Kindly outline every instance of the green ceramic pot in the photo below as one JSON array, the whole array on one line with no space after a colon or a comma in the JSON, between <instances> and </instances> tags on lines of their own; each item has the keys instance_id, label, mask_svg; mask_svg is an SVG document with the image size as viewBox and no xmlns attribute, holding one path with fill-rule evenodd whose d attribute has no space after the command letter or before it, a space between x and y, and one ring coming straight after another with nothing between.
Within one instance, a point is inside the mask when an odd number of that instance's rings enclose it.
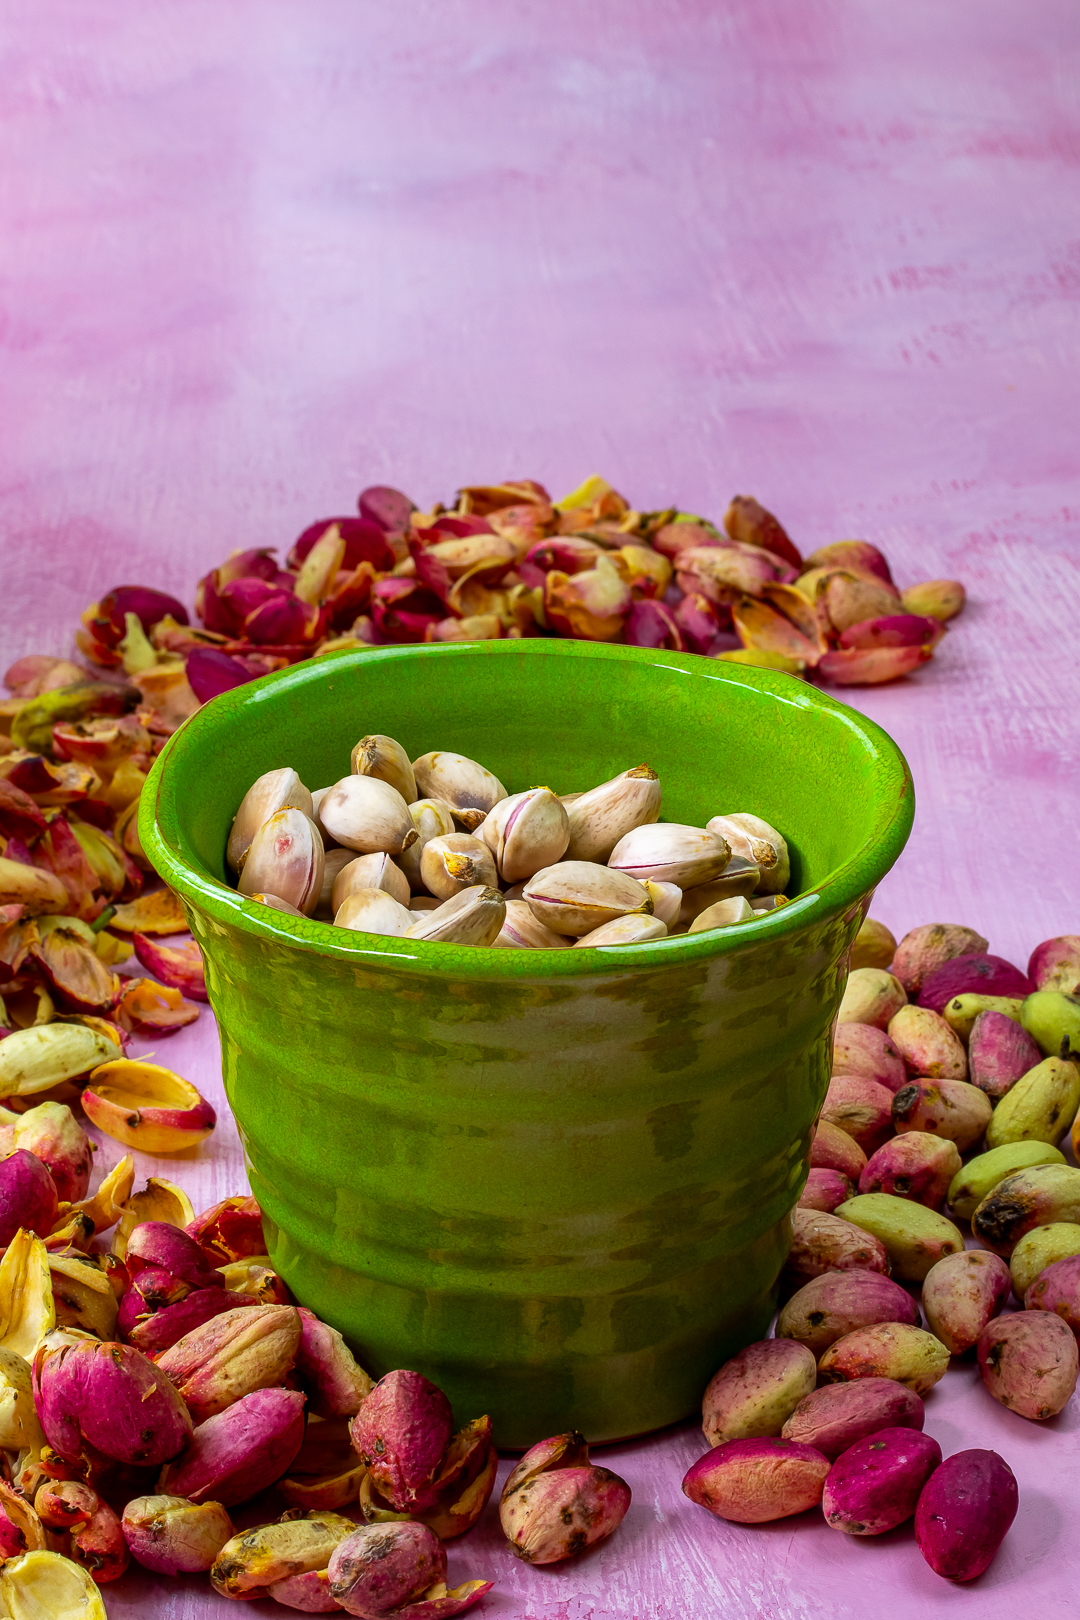
<instances>
[{"instance_id":1,"label":"green ceramic pot","mask_svg":"<svg viewBox=\"0 0 1080 1620\"><path fill-rule=\"evenodd\" d=\"M851 942L875 885L901 852L913 818L912 784L900 751L875 724L791 677L659 651L536 638L351 652L305 663L220 696L192 717L161 753L143 798L140 833L150 860L183 898L206 961L209 998L219 1021L225 1084L248 1154L252 1188L266 1214L270 1256L297 1298L340 1329L375 1376L400 1365L420 1370L447 1390L461 1421L489 1411L499 1443L514 1449L574 1427L596 1442L646 1432L691 1415L718 1364L767 1329L789 1236L788 1216L805 1178L809 1133L828 1083L831 1034ZM532 952L444 946L358 934L267 910L225 883L225 838L243 792L262 771L290 764L313 789L345 775L353 742L372 730L395 735L412 757L439 747L482 760L514 791L542 782L563 793L587 788L645 759L661 774L664 819L700 824L713 814L752 809L780 827L793 849L794 904L746 925L649 944L587 951Z\"/></svg>"}]
</instances>

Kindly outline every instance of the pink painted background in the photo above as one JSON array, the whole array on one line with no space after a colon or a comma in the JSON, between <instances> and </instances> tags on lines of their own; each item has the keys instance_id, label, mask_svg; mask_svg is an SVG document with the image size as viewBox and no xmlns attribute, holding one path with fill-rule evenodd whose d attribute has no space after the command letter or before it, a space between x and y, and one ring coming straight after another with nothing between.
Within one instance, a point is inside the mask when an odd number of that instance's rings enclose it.
<instances>
[{"instance_id":1,"label":"pink painted background","mask_svg":"<svg viewBox=\"0 0 1080 1620\"><path fill-rule=\"evenodd\" d=\"M1071 0L618 0L142 0L9 0L0 19L0 521L5 661L25 651L66 652L78 611L110 584L142 580L191 599L196 578L234 546L289 543L310 519L350 510L361 485L387 480L426 503L476 479L537 476L557 495L600 470L640 507L674 501L716 517L734 492L752 492L778 513L802 548L857 534L883 546L901 583L945 575L966 580L972 601L933 663L911 681L851 698L896 736L912 763L920 804L910 847L873 908L897 933L926 920L967 921L1021 965L1037 940L1080 927L1078 367L1080 363L1080 41ZM986 1444L1005 1454L1021 1482L1021 1513L1000 1557L973 1589L952 1589L927 1570L906 1531L864 1543L801 1520L748 1529L717 1524L679 1495L680 1477L704 1443L692 1427L601 1454L632 1482L635 1504L617 1539L565 1569L531 1572L502 1553L494 1516L451 1552L451 1579L489 1573L499 1585L480 1613L504 1620L795 1620L804 1616L1071 1616L1080 1567L1078 1410L1037 1428L993 1405L969 1370L954 1372L929 1400L927 1426L947 1451ZM106 1591L111 1620L209 1620L230 1610L203 1582L131 1580ZM227 1128L182 1165L144 1164L188 1184L198 1207L239 1188L240 1144ZM160 1054L219 1098L217 1039L209 1015Z\"/></svg>"}]
</instances>

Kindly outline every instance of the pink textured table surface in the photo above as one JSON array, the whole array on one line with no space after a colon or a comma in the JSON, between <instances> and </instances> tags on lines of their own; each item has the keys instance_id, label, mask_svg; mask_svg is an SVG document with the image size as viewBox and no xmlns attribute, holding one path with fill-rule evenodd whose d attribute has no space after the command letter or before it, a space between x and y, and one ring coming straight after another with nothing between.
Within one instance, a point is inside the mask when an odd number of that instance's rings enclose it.
<instances>
[{"instance_id":1,"label":"pink textured table surface","mask_svg":"<svg viewBox=\"0 0 1080 1620\"><path fill-rule=\"evenodd\" d=\"M736 490L754 492L779 514L803 548L855 534L882 544L903 583L946 574L966 580L972 603L930 668L899 686L851 697L906 749L920 796L914 836L874 909L898 933L923 920L966 920L1020 962L1041 937L1080 929L1077 613L1080 126L1076 10L1069 0L744 0L401 0L231 0L9 0L0 28L0 498L5 655L67 650L76 613L106 585L139 579L191 599L197 576L234 546L288 543L309 519L350 508L361 485L388 480L427 502L475 479L535 475L559 493L596 469L646 508L674 500L716 516ZM601 1454L632 1482L635 1503L617 1539L565 1569L529 1571L501 1551L494 1514L450 1554L451 1578L490 1574L499 1584L479 1613L507 1620L706 1620L729 1617L1014 1615L1072 1613L1080 1567L1078 1410L1037 1429L992 1404L969 1369L953 1372L929 1400L927 1427L949 1450L993 1445L1019 1476L1022 1508L1001 1556L974 1588L953 1589L927 1570L906 1531L862 1543L802 1519L749 1530L715 1523L679 1495L680 1475L704 1445L693 1427ZM203 1582L130 1578L106 1594L112 1620L209 1620L230 1610ZM226 1124L206 1149L183 1164L140 1166L184 1180L198 1207L239 1188L243 1160ZM217 1038L209 1015L160 1052L219 1101Z\"/></svg>"}]
</instances>

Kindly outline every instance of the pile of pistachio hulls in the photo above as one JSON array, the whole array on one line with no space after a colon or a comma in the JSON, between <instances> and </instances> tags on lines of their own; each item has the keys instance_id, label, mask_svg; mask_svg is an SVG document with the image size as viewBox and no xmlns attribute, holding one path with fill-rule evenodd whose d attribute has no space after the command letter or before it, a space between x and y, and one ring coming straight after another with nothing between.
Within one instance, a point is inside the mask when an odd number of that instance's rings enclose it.
<instances>
[{"instance_id":1,"label":"pile of pistachio hulls","mask_svg":"<svg viewBox=\"0 0 1080 1620\"><path fill-rule=\"evenodd\" d=\"M974 1357L986 1392L1010 1411L1037 1424L1058 1415L1072 1399L1080 1368L1080 1171L1067 1163L1059 1146L1070 1131L1073 1152L1080 1148L1080 936L1058 936L1035 947L1025 971L989 953L986 939L960 924L915 928L898 945L886 928L869 919L858 936L835 1037L832 1078L811 1144L809 1176L794 1215L786 1298L772 1339L750 1346L722 1367L705 1391L703 1429L712 1449L691 1467L682 1485L688 1497L722 1519L757 1523L820 1507L829 1526L850 1535L875 1536L914 1519L915 1540L932 1569L951 1580L973 1580L989 1565L1017 1512L1018 1490L1010 1468L993 1450L966 1450L943 1460L939 1443L923 1432L927 1398L956 1357ZM968 1248L962 1222L980 1247Z\"/></svg>"},{"instance_id":2,"label":"pile of pistachio hulls","mask_svg":"<svg viewBox=\"0 0 1080 1620\"><path fill-rule=\"evenodd\" d=\"M413 761L393 738L376 733L362 738L352 751L352 774L311 794L291 767L269 771L251 786L240 805L228 839L227 858L243 894L295 915L323 915L344 929L442 943L534 949L628 945L745 923L783 904L791 867L785 840L774 828L752 814L715 815L705 828L659 821L662 788L656 772L643 763L588 791L560 796L545 786L511 794L487 768L459 754L435 751Z\"/></svg>"}]
</instances>

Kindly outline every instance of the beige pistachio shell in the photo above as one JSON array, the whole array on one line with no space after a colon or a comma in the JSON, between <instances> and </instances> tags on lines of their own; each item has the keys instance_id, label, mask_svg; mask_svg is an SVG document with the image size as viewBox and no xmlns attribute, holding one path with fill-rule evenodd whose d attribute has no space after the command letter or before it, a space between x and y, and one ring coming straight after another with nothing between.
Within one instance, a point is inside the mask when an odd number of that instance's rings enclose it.
<instances>
[{"instance_id":1,"label":"beige pistachio shell","mask_svg":"<svg viewBox=\"0 0 1080 1620\"><path fill-rule=\"evenodd\" d=\"M720 877L707 883L684 889L678 919L681 925L687 925L705 910L719 901L739 897L749 898L756 893L760 879L760 870L756 864L734 854Z\"/></svg>"},{"instance_id":2,"label":"beige pistachio shell","mask_svg":"<svg viewBox=\"0 0 1080 1620\"><path fill-rule=\"evenodd\" d=\"M493 943L496 947L520 949L557 949L570 947L570 939L555 932L536 919L527 903L522 899L506 900L505 918L501 931Z\"/></svg>"},{"instance_id":3,"label":"beige pistachio shell","mask_svg":"<svg viewBox=\"0 0 1080 1620\"><path fill-rule=\"evenodd\" d=\"M607 946L620 946L657 940L667 937L668 931L666 924L654 915L635 914L618 918L599 927L574 941L575 948Z\"/></svg>"},{"instance_id":4,"label":"beige pistachio shell","mask_svg":"<svg viewBox=\"0 0 1080 1620\"><path fill-rule=\"evenodd\" d=\"M397 863L405 874L414 893L422 889L421 862L423 850L433 838L453 834L457 829L452 807L443 800L430 798L415 801L409 805L409 813L418 835L417 840L397 857Z\"/></svg>"},{"instance_id":5,"label":"beige pistachio shell","mask_svg":"<svg viewBox=\"0 0 1080 1620\"><path fill-rule=\"evenodd\" d=\"M747 900L741 896L719 901L700 913L690 925L689 933L710 931L753 920L756 914Z\"/></svg>"},{"instance_id":6,"label":"beige pistachio shell","mask_svg":"<svg viewBox=\"0 0 1080 1620\"><path fill-rule=\"evenodd\" d=\"M390 936L403 936L414 922L411 912L383 889L361 888L346 896L334 918L334 926L355 931Z\"/></svg>"},{"instance_id":7,"label":"beige pistachio shell","mask_svg":"<svg viewBox=\"0 0 1080 1620\"><path fill-rule=\"evenodd\" d=\"M417 798L416 780L411 763L403 747L394 739L383 734L371 734L360 739L352 750L350 763L352 774L371 777L386 782L400 793L408 805Z\"/></svg>"},{"instance_id":8,"label":"beige pistachio shell","mask_svg":"<svg viewBox=\"0 0 1080 1620\"><path fill-rule=\"evenodd\" d=\"M336 907L333 901L334 886L340 872L356 858L355 852L340 846L334 845L324 851L324 861L323 878L315 914L320 917L332 916Z\"/></svg>"},{"instance_id":9,"label":"beige pistachio shell","mask_svg":"<svg viewBox=\"0 0 1080 1620\"><path fill-rule=\"evenodd\" d=\"M790 858L786 841L775 828L758 816L748 813L737 813L730 815L713 817L707 824L707 829L721 836L730 845L732 853L757 864L760 869L759 892L768 894L784 892L790 880Z\"/></svg>"},{"instance_id":10,"label":"beige pistachio shell","mask_svg":"<svg viewBox=\"0 0 1080 1620\"><path fill-rule=\"evenodd\" d=\"M363 889L382 890L404 907L409 907L410 889L408 880L390 856L381 851L376 853L353 857L340 866L332 891L332 909L335 916L348 896Z\"/></svg>"},{"instance_id":11,"label":"beige pistachio shell","mask_svg":"<svg viewBox=\"0 0 1080 1620\"><path fill-rule=\"evenodd\" d=\"M731 858L731 850L724 838L705 829L677 823L656 823L635 828L625 835L614 848L608 862L609 869L624 872L640 881L648 879L675 884L683 889L710 882L721 875Z\"/></svg>"},{"instance_id":12,"label":"beige pistachio shell","mask_svg":"<svg viewBox=\"0 0 1080 1620\"><path fill-rule=\"evenodd\" d=\"M382 852L396 856L417 841L418 835L405 800L393 786L374 777L353 775L342 779L327 791L320 804L320 820L330 835L339 843L360 853Z\"/></svg>"},{"instance_id":13,"label":"beige pistachio shell","mask_svg":"<svg viewBox=\"0 0 1080 1620\"><path fill-rule=\"evenodd\" d=\"M661 806L661 788L657 773L646 764L641 764L584 793L563 796L562 802L568 811L569 838L565 853L570 860L606 862L619 840L635 827L657 822Z\"/></svg>"},{"instance_id":14,"label":"beige pistachio shell","mask_svg":"<svg viewBox=\"0 0 1080 1620\"><path fill-rule=\"evenodd\" d=\"M321 891L325 858L322 838L313 821L301 809L287 808L278 811L262 824L251 841L237 887L244 894L269 893L280 897L306 915L313 915Z\"/></svg>"},{"instance_id":15,"label":"beige pistachio shell","mask_svg":"<svg viewBox=\"0 0 1080 1620\"><path fill-rule=\"evenodd\" d=\"M312 795L292 768L286 767L266 772L255 781L244 796L233 822L227 845L226 856L229 865L236 873L241 870L253 839L261 826L277 811L288 808L297 809L310 818L314 818Z\"/></svg>"},{"instance_id":16,"label":"beige pistachio shell","mask_svg":"<svg viewBox=\"0 0 1080 1620\"><path fill-rule=\"evenodd\" d=\"M420 796L442 799L452 806L457 820L469 831L474 831L498 802L508 796L505 787L493 774L477 762L455 753L435 751L421 756L413 762L417 789Z\"/></svg>"},{"instance_id":17,"label":"beige pistachio shell","mask_svg":"<svg viewBox=\"0 0 1080 1620\"><path fill-rule=\"evenodd\" d=\"M505 920L505 901L498 889L484 885L476 885L457 894L418 920L414 920L407 932L407 938L437 943L485 946L493 944L498 936Z\"/></svg>"},{"instance_id":18,"label":"beige pistachio shell","mask_svg":"<svg viewBox=\"0 0 1080 1620\"><path fill-rule=\"evenodd\" d=\"M645 879L643 885L653 902L653 915L669 929L675 927L678 922L683 898L683 891L677 884L649 879Z\"/></svg>"},{"instance_id":19,"label":"beige pistachio shell","mask_svg":"<svg viewBox=\"0 0 1080 1620\"><path fill-rule=\"evenodd\" d=\"M537 919L558 933L574 936L582 936L619 917L640 912L651 915L653 903L644 886L632 877L609 868L582 861L564 861L538 872L524 887L523 897Z\"/></svg>"},{"instance_id":20,"label":"beige pistachio shell","mask_svg":"<svg viewBox=\"0 0 1080 1620\"><path fill-rule=\"evenodd\" d=\"M454 895L478 885L496 887L498 881L494 856L488 846L479 837L469 834L453 833L432 839L426 844L421 859L421 876L425 888L439 900L448 900Z\"/></svg>"},{"instance_id":21,"label":"beige pistachio shell","mask_svg":"<svg viewBox=\"0 0 1080 1620\"><path fill-rule=\"evenodd\" d=\"M560 860L566 850L569 839L569 823L566 811L556 795L548 787L536 787L504 798L489 813L477 831L477 837L483 840L491 851L503 883L514 883L526 880L542 869Z\"/></svg>"}]
</instances>

